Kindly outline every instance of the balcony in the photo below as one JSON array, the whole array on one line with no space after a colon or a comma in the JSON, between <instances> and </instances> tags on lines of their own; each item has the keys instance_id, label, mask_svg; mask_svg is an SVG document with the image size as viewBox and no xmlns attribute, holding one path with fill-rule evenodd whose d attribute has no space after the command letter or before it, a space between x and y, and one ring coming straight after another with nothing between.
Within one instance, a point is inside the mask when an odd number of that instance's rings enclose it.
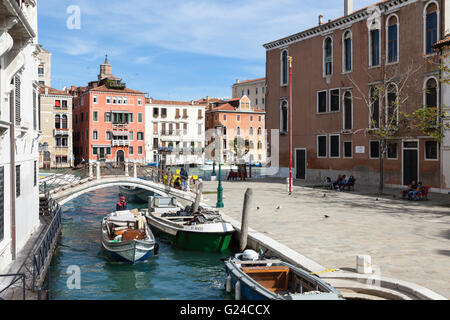
<instances>
[{"instance_id":1,"label":"balcony","mask_svg":"<svg viewBox=\"0 0 450 320\"><path fill-rule=\"evenodd\" d=\"M68 136L70 133L69 129L54 129L54 136Z\"/></svg>"},{"instance_id":2,"label":"balcony","mask_svg":"<svg viewBox=\"0 0 450 320\"><path fill-rule=\"evenodd\" d=\"M113 140L112 142L112 146L114 147L129 146L130 146L130 141L128 140Z\"/></svg>"}]
</instances>

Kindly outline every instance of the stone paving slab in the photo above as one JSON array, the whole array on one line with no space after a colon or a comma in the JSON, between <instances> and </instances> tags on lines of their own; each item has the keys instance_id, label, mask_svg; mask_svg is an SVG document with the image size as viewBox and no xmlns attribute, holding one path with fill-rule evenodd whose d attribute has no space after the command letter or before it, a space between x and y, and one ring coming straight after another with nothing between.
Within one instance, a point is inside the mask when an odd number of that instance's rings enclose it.
<instances>
[{"instance_id":1,"label":"stone paving slab","mask_svg":"<svg viewBox=\"0 0 450 320\"><path fill-rule=\"evenodd\" d=\"M365 254L372 256L372 265L381 269L381 275L418 284L430 289L450 299L450 281L448 275L450 268L450 196L431 194L432 201L411 202L394 198L399 190L388 190L389 195L381 198L375 196L371 188L358 193L328 191L296 186L293 195L289 196L286 191L286 185L279 180L257 180L244 182L224 182L224 213L234 219L241 221L242 210L244 195L247 188L253 188L253 203L248 226L326 267L353 271L356 267L356 255ZM217 182L204 182L204 202L210 205L215 205L217 198Z\"/></svg>"}]
</instances>

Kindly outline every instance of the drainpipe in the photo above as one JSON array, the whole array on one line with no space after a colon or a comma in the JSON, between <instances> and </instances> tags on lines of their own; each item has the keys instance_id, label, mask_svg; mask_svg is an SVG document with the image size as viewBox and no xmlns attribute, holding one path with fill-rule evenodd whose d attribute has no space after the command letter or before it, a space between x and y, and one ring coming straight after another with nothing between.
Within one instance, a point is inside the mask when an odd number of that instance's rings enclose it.
<instances>
[{"instance_id":1,"label":"drainpipe","mask_svg":"<svg viewBox=\"0 0 450 320\"><path fill-rule=\"evenodd\" d=\"M16 193L15 160L15 119L14 96L14 90L11 90L9 100L10 104L10 181L11 191L10 189L11 197L11 240L12 238L11 247L11 252L12 260L16 260L16 216L15 212L16 206Z\"/></svg>"}]
</instances>

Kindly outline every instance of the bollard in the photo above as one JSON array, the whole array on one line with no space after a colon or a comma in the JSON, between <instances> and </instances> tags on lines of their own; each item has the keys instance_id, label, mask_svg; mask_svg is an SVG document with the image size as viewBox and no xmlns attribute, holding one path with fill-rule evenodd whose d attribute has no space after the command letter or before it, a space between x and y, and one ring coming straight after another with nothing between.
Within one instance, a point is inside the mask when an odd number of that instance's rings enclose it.
<instances>
[{"instance_id":1,"label":"bollard","mask_svg":"<svg viewBox=\"0 0 450 320\"><path fill-rule=\"evenodd\" d=\"M89 163L89 177L92 178L93 176L93 165L90 161Z\"/></svg>"},{"instance_id":2,"label":"bollard","mask_svg":"<svg viewBox=\"0 0 450 320\"><path fill-rule=\"evenodd\" d=\"M231 293L232 289L232 279L230 275L229 275L226 280L226 291L227 293Z\"/></svg>"},{"instance_id":3,"label":"bollard","mask_svg":"<svg viewBox=\"0 0 450 320\"><path fill-rule=\"evenodd\" d=\"M248 227L248 216L251 206L253 194L252 188L248 188L245 194L243 209L242 218L241 230L240 245L240 251L238 252L243 252L246 248L247 247Z\"/></svg>"},{"instance_id":4,"label":"bollard","mask_svg":"<svg viewBox=\"0 0 450 320\"><path fill-rule=\"evenodd\" d=\"M129 177L129 164L128 159L125 163L125 176L128 177Z\"/></svg>"},{"instance_id":5,"label":"bollard","mask_svg":"<svg viewBox=\"0 0 450 320\"><path fill-rule=\"evenodd\" d=\"M101 177L100 172L100 162L97 162L96 165L96 176L97 180L100 180Z\"/></svg>"},{"instance_id":6,"label":"bollard","mask_svg":"<svg viewBox=\"0 0 450 320\"><path fill-rule=\"evenodd\" d=\"M241 301L241 285L240 281L237 281L235 285L235 300L239 301L240 299Z\"/></svg>"},{"instance_id":7,"label":"bollard","mask_svg":"<svg viewBox=\"0 0 450 320\"><path fill-rule=\"evenodd\" d=\"M135 179L137 179L137 165L135 161L133 163L133 172L134 170L133 174Z\"/></svg>"},{"instance_id":8,"label":"bollard","mask_svg":"<svg viewBox=\"0 0 450 320\"><path fill-rule=\"evenodd\" d=\"M198 187L198 189L194 205L192 211L193 214L197 213L199 208L200 203L203 189L203 183L200 183Z\"/></svg>"}]
</instances>

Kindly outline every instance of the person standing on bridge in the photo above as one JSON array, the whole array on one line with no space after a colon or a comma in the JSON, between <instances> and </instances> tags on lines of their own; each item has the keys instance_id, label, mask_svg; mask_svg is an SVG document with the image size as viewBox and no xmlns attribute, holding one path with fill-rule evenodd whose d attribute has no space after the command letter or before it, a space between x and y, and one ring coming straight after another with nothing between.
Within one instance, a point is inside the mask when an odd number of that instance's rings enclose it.
<instances>
[{"instance_id":1,"label":"person standing on bridge","mask_svg":"<svg viewBox=\"0 0 450 320\"><path fill-rule=\"evenodd\" d=\"M127 205L125 196L121 196L120 199L120 200L116 205L116 211L122 211L127 210Z\"/></svg>"}]
</instances>

